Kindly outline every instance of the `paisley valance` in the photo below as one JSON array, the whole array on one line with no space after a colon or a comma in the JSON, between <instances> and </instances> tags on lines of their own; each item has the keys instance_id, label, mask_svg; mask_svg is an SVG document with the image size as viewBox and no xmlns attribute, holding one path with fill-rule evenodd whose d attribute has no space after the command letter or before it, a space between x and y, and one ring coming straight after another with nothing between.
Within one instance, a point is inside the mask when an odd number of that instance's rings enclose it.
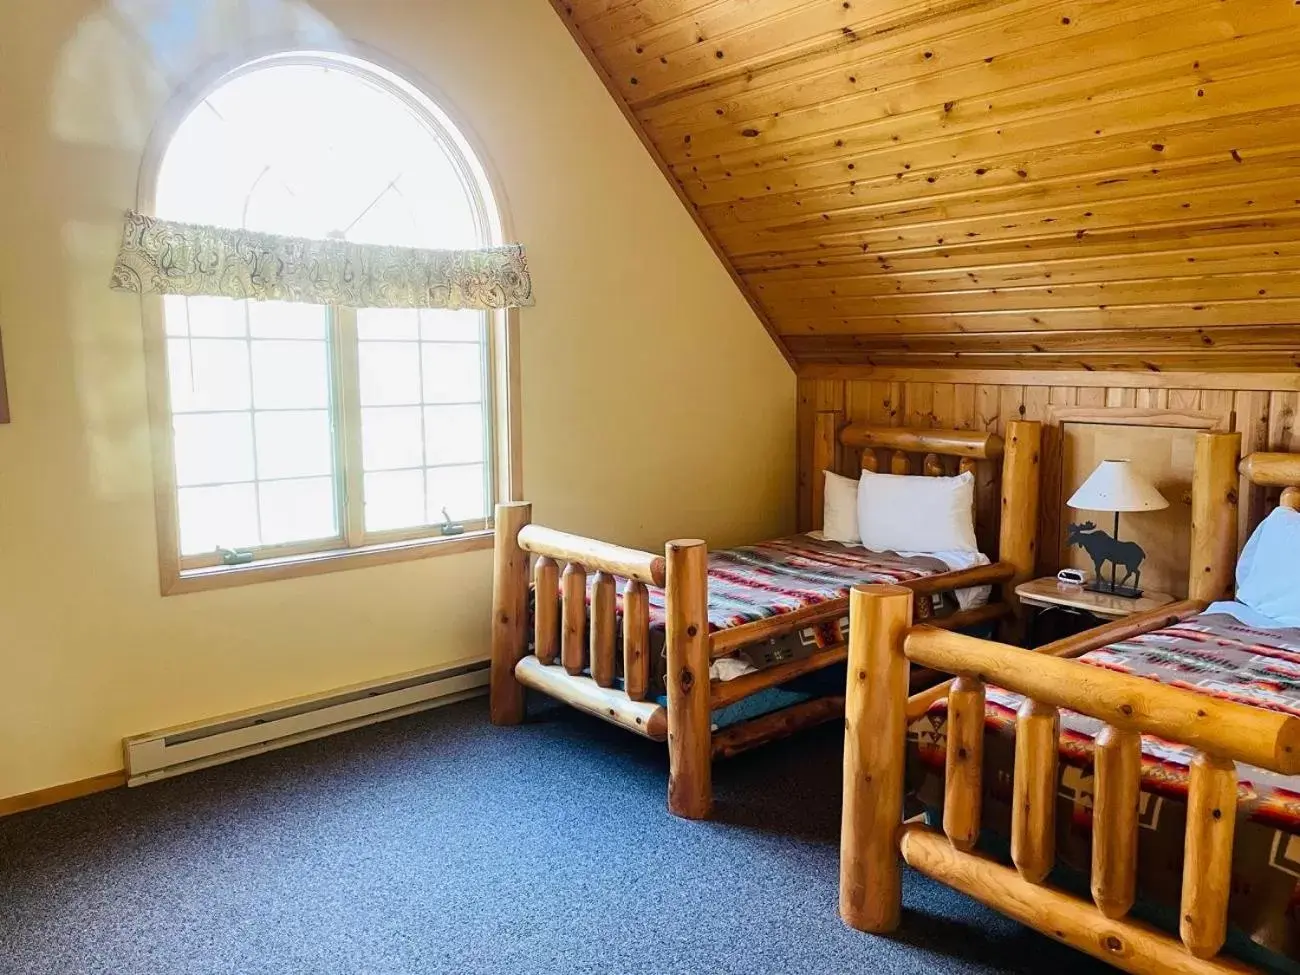
<instances>
[{"instance_id":1,"label":"paisley valance","mask_svg":"<svg viewBox=\"0 0 1300 975\"><path fill-rule=\"evenodd\" d=\"M521 244L470 250L431 250L290 237L238 229L171 222L131 211L126 216L121 247L112 276L112 288L130 292L283 301L371 308L491 309L533 305L531 279Z\"/></svg>"}]
</instances>

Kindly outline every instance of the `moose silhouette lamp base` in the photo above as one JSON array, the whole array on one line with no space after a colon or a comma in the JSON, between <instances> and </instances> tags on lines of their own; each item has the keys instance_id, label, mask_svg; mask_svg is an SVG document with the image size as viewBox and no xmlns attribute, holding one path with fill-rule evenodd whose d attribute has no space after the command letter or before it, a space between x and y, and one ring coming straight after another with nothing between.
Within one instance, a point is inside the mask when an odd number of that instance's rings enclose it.
<instances>
[{"instance_id":1,"label":"moose silhouette lamp base","mask_svg":"<svg viewBox=\"0 0 1300 975\"><path fill-rule=\"evenodd\" d=\"M1066 504L1071 508L1115 513L1113 534L1108 535L1091 521L1070 525L1066 544L1081 547L1091 558L1095 571L1094 580L1085 587L1089 591L1131 599L1140 598L1143 594L1140 584L1141 566L1147 555L1138 543L1119 540L1119 513L1165 509L1169 504L1155 487L1135 472L1127 460L1104 460ZM1107 561L1111 564L1108 576L1102 569Z\"/></svg>"},{"instance_id":2,"label":"moose silhouette lamp base","mask_svg":"<svg viewBox=\"0 0 1300 975\"><path fill-rule=\"evenodd\" d=\"M1145 558L1145 551L1134 542L1119 541L1119 513L1115 512L1113 535L1108 535L1091 522L1069 525L1069 544L1081 546L1094 561L1095 577L1083 587L1089 591L1125 598L1137 599L1142 597L1144 591L1140 587L1140 567ZM1103 572L1103 565L1110 561L1110 570L1108 574ZM1117 567L1122 564L1125 571L1121 578ZM1132 578L1134 585L1126 585Z\"/></svg>"}]
</instances>

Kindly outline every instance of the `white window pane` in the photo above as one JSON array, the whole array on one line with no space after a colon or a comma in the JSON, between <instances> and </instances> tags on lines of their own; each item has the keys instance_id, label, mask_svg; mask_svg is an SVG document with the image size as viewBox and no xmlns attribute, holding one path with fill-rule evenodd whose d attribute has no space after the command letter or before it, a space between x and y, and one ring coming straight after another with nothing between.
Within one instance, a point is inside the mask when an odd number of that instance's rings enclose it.
<instances>
[{"instance_id":1,"label":"white window pane","mask_svg":"<svg viewBox=\"0 0 1300 975\"><path fill-rule=\"evenodd\" d=\"M431 522L442 522L444 509L454 521L482 518L486 516L486 503L484 477L484 467L480 465L469 465L462 467L433 468L426 471L427 483L428 509Z\"/></svg>"},{"instance_id":2,"label":"white window pane","mask_svg":"<svg viewBox=\"0 0 1300 975\"><path fill-rule=\"evenodd\" d=\"M258 485L263 544L274 544L334 537L338 535L334 486L331 477L266 482Z\"/></svg>"},{"instance_id":3,"label":"white window pane","mask_svg":"<svg viewBox=\"0 0 1300 975\"><path fill-rule=\"evenodd\" d=\"M254 340L252 346L254 404L257 409L289 408L294 409L325 408L329 406L329 376L326 344L321 342Z\"/></svg>"},{"instance_id":4,"label":"white window pane","mask_svg":"<svg viewBox=\"0 0 1300 975\"><path fill-rule=\"evenodd\" d=\"M248 409L251 399L248 346L243 339L195 339L173 338L168 340L167 356L172 410L176 413L204 411Z\"/></svg>"},{"instance_id":5,"label":"white window pane","mask_svg":"<svg viewBox=\"0 0 1300 975\"><path fill-rule=\"evenodd\" d=\"M421 231L420 246L434 248L472 248L484 244L473 213L474 206L454 168L443 153L426 153L420 163L409 167L401 176L399 186Z\"/></svg>"},{"instance_id":6,"label":"white window pane","mask_svg":"<svg viewBox=\"0 0 1300 975\"><path fill-rule=\"evenodd\" d=\"M420 311L420 337L425 341L458 342L482 342L486 314L480 311L427 309Z\"/></svg>"},{"instance_id":7,"label":"white window pane","mask_svg":"<svg viewBox=\"0 0 1300 975\"><path fill-rule=\"evenodd\" d=\"M188 555L212 552L218 547L239 548L259 544L255 490L253 484L235 484L215 487L181 488L178 493L181 552Z\"/></svg>"},{"instance_id":8,"label":"white window pane","mask_svg":"<svg viewBox=\"0 0 1300 975\"><path fill-rule=\"evenodd\" d=\"M248 305L250 335L256 338L311 339L323 341L326 337L327 310L324 306L291 302L267 301L251 301Z\"/></svg>"},{"instance_id":9,"label":"white window pane","mask_svg":"<svg viewBox=\"0 0 1300 975\"><path fill-rule=\"evenodd\" d=\"M415 343L399 342L364 342L359 344L360 395L362 405L369 406L415 404L421 402L419 346Z\"/></svg>"},{"instance_id":10,"label":"white window pane","mask_svg":"<svg viewBox=\"0 0 1300 975\"><path fill-rule=\"evenodd\" d=\"M378 199L368 203L364 214L349 227L347 234L347 240L365 243L417 247L422 242L409 201L404 198L396 186L390 186Z\"/></svg>"},{"instance_id":11,"label":"white window pane","mask_svg":"<svg viewBox=\"0 0 1300 975\"><path fill-rule=\"evenodd\" d=\"M365 474L364 482L365 502L365 526L367 531L378 531L419 526L426 524L424 471L415 470Z\"/></svg>"},{"instance_id":12,"label":"white window pane","mask_svg":"<svg viewBox=\"0 0 1300 975\"><path fill-rule=\"evenodd\" d=\"M188 306L189 334L193 336L214 337L244 337L246 333L246 317L245 302L241 300L211 297L192 297L186 299Z\"/></svg>"},{"instance_id":13,"label":"white window pane","mask_svg":"<svg viewBox=\"0 0 1300 975\"><path fill-rule=\"evenodd\" d=\"M331 475L333 470L333 453L331 428L328 411L274 411L254 414L258 476L262 479Z\"/></svg>"},{"instance_id":14,"label":"white window pane","mask_svg":"<svg viewBox=\"0 0 1300 975\"><path fill-rule=\"evenodd\" d=\"M250 415L246 413L178 415L174 418L176 471L178 485L225 483L252 480L254 476L253 441Z\"/></svg>"},{"instance_id":15,"label":"white window pane","mask_svg":"<svg viewBox=\"0 0 1300 975\"><path fill-rule=\"evenodd\" d=\"M187 300L184 296L166 295L163 300L165 331L168 336L184 336L188 334L188 323Z\"/></svg>"},{"instance_id":16,"label":"white window pane","mask_svg":"<svg viewBox=\"0 0 1300 975\"><path fill-rule=\"evenodd\" d=\"M422 423L421 408L417 407L371 407L362 409L362 434L363 468L368 471L422 467L424 463L424 435Z\"/></svg>"},{"instance_id":17,"label":"white window pane","mask_svg":"<svg viewBox=\"0 0 1300 975\"><path fill-rule=\"evenodd\" d=\"M356 313L358 336L361 341L380 340L417 340L420 336L420 312L414 309L357 309Z\"/></svg>"},{"instance_id":18,"label":"white window pane","mask_svg":"<svg viewBox=\"0 0 1300 975\"><path fill-rule=\"evenodd\" d=\"M424 402L432 403L447 402L474 402L481 400L481 347L473 344L439 344L427 343L422 346Z\"/></svg>"},{"instance_id":19,"label":"white window pane","mask_svg":"<svg viewBox=\"0 0 1300 975\"><path fill-rule=\"evenodd\" d=\"M483 461L484 441L483 415L481 406L476 405L464 406L434 406L425 408L425 426L427 461L430 465L474 463Z\"/></svg>"}]
</instances>

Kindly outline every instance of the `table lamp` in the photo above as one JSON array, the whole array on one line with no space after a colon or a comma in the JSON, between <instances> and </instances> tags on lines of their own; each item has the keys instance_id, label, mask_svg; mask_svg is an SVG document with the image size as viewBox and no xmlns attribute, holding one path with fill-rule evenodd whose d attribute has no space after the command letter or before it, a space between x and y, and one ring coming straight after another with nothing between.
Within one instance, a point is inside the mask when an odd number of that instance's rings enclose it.
<instances>
[{"instance_id":1,"label":"table lamp","mask_svg":"<svg viewBox=\"0 0 1300 975\"><path fill-rule=\"evenodd\" d=\"M1169 503L1148 480L1135 471L1128 460L1103 460L1067 502L1070 508L1092 511L1114 512L1114 533L1109 536L1092 522L1070 525L1066 544L1081 546L1094 562L1095 578L1086 588L1092 591L1129 598L1139 598L1142 594L1140 587L1140 567L1147 554L1138 543L1119 540L1119 513L1165 509ZM1102 566L1108 560L1111 564L1109 581L1103 578ZM1117 568L1121 564L1126 570L1124 577L1117 581ZM1132 578L1133 586L1126 585Z\"/></svg>"}]
</instances>

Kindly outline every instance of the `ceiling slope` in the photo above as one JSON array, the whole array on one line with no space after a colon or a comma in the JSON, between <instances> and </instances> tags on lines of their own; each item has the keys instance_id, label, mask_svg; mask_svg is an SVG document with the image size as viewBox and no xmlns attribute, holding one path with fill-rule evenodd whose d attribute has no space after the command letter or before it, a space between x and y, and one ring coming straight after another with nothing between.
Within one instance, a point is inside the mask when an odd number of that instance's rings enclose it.
<instances>
[{"instance_id":1,"label":"ceiling slope","mask_svg":"<svg viewBox=\"0 0 1300 975\"><path fill-rule=\"evenodd\" d=\"M856 363L886 366L1250 371L1300 368L1300 6L1285 0L552 0L557 9L787 356L802 364Z\"/></svg>"}]
</instances>

